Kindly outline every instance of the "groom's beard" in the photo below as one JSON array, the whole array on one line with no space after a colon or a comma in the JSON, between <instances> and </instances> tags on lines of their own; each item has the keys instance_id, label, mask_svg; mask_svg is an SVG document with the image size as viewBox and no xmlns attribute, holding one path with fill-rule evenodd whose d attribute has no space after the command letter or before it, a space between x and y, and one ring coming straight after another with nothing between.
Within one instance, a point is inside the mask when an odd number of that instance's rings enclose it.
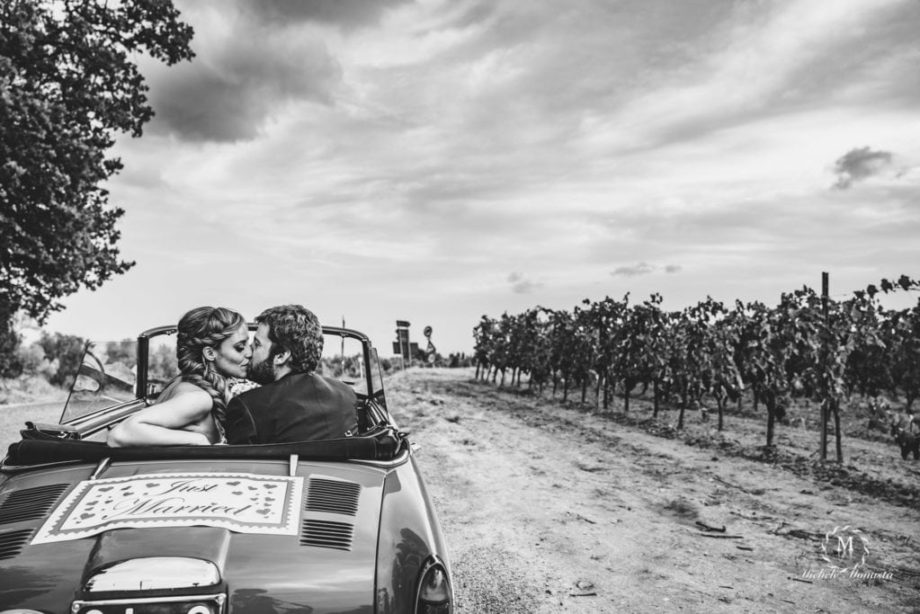
<instances>
[{"instance_id":1,"label":"groom's beard","mask_svg":"<svg viewBox=\"0 0 920 614\"><path fill-rule=\"evenodd\" d=\"M248 379L260 384L269 384L275 381L271 357L257 364L250 364L247 375Z\"/></svg>"}]
</instances>

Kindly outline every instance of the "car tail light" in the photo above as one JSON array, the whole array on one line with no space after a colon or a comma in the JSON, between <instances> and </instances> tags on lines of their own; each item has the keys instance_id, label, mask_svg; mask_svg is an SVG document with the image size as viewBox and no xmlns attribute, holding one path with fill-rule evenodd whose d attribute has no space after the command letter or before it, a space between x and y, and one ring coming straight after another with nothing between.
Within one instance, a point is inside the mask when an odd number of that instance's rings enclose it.
<instances>
[{"instance_id":1,"label":"car tail light","mask_svg":"<svg viewBox=\"0 0 920 614\"><path fill-rule=\"evenodd\" d=\"M453 602L452 591L446 571L440 564L432 563L426 568L421 577L416 608L416 614L453 614Z\"/></svg>"}]
</instances>

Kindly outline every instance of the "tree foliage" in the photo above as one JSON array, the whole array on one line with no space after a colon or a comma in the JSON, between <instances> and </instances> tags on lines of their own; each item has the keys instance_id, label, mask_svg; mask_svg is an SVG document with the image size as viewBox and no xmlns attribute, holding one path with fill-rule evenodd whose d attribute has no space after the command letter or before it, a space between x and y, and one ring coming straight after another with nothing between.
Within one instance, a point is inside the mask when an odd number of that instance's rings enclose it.
<instances>
[{"instance_id":1,"label":"tree foliage","mask_svg":"<svg viewBox=\"0 0 920 614\"><path fill-rule=\"evenodd\" d=\"M79 336L61 334L56 332L52 334L45 332L37 343L44 351L44 356L55 361L56 366L49 378L49 382L55 385L69 387L79 368L87 342Z\"/></svg>"},{"instance_id":2,"label":"tree foliage","mask_svg":"<svg viewBox=\"0 0 920 614\"><path fill-rule=\"evenodd\" d=\"M100 185L123 167L119 159L105 156L121 131L137 137L154 113L146 99L147 87L133 59L138 52L170 64L193 57L189 44L193 33L169 0L4 0L0 5L0 317L8 321L20 309L42 322L51 312L61 308L60 299L82 288L95 289L114 275L123 273L134 264L120 259L116 223L124 210L108 206L108 192Z\"/></svg>"}]
</instances>

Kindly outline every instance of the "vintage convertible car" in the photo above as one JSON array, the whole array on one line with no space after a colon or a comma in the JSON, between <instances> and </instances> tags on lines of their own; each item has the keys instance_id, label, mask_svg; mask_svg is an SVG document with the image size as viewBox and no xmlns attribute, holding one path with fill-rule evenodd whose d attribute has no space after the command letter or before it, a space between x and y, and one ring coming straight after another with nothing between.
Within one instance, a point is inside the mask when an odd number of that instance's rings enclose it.
<instances>
[{"instance_id":1,"label":"vintage convertible car","mask_svg":"<svg viewBox=\"0 0 920 614\"><path fill-rule=\"evenodd\" d=\"M406 437L389 416L377 354L366 336L350 329L325 327L324 373L347 382L356 391L359 433L337 440L238 446L163 446L112 448L104 444L106 429L152 402L176 367L168 364L175 327L160 327L140 334L136 348L136 380L130 390L97 358L85 362L59 425L27 423L20 441L12 444L0 468L0 613L117 614L315 613L342 614L396 613L445 614L454 611L450 568L441 531Z\"/></svg>"}]
</instances>

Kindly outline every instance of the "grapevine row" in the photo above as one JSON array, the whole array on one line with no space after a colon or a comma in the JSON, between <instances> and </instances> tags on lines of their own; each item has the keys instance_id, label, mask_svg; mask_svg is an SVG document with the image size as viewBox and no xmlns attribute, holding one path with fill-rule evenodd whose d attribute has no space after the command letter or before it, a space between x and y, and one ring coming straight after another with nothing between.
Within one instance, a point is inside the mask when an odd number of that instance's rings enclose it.
<instances>
[{"instance_id":1,"label":"grapevine row","mask_svg":"<svg viewBox=\"0 0 920 614\"><path fill-rule=\"evenodd\" d=\"M679 311L663 311L661 294L653 294L643 303L631 304L627 293L621 300L584 301L570 311L534 307L514 316L504 312L500 318L483 317L474 329L476 377L504 383L509 373L511 384L520 386L522 374L529 376L528 386L542 390L551 384L554 396L561 386L564 401L572 391L580 389L583 403L591 386L606 411L614 392L619 391L627 413L632 394L651 390L655 418L662 404L676 402L679 409L677 429L683 429L685 410L713 401L718 409L718 429L722 430L726 403L738 400L745 390L766 407L766 445L772 448L776 421L782 418L793 399L817 400L822 413L821 457L827 458L827 425L833 419L837 461L843 461L840 421L841 403L856 394L874 397L883 392L905 399L908 411L920 394L920 301L912 309L886 310L879 301L881 293L918 291L920 283L903 274L897 281L882 280L842 301L830 300L808 287L782 294L779 304L772 308L760 302L736 303L729 307L711 298Z\"/></svg>"}]
</instances>

